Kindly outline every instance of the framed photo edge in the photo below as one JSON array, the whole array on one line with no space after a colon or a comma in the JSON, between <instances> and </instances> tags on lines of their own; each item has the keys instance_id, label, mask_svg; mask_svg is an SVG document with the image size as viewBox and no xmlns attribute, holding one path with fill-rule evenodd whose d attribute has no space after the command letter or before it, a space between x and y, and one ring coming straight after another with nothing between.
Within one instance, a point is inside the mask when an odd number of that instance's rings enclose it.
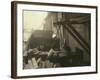
<instances>
[{"instance_id":1,"label":"framed photo edge","mask_svg":"<svg viewBox=\"0 0 100 80\"><path fill-rule=\"evenodd\" d=\"M98 47L97 48L98 44L97 46L98 40L98 17L97 19L98 13L98 7L97 6L85 5L79 5L69 4L65 4L51 3L36 2L32 2L18 1L12 1L11 4L11 78L17 79L20 78L30 78L41 77L45 77L58 76L73 75L88 74L93 74L98 72L98 64L97 66L98 62L98 53L97 55ZM92 72L88 72L78 73L71 73L57 74L44 75L40 75L26 76L17 76L17 15L16 17L17 13L17 4L29 4L44 5L58 6L62 6L67 7L67 6L74 7L79 7L88 8L92 8L96 9L96 71Z\"/></svg>"}]
</instances>

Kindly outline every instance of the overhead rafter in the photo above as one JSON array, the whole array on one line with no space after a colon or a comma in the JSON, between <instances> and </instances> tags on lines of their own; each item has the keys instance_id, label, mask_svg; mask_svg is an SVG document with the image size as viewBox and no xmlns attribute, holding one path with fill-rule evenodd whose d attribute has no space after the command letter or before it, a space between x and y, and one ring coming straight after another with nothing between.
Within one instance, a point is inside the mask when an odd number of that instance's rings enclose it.
<instances>
[{"instance_id":1,"label":"overhead rafter","mask_svg":"<svg viewBox=\"0 0 100 80\"><path fill-rule=\"evenodd\" d=\"M84 49L85 50L89 53L90 51L90 46L89 45L83 38L74 28L69 22L63 21L65 22L58 22L53 24L58 25L62 25L64 28L65 29L71 34L74 38Z\"/></svg>"}]
</instances>

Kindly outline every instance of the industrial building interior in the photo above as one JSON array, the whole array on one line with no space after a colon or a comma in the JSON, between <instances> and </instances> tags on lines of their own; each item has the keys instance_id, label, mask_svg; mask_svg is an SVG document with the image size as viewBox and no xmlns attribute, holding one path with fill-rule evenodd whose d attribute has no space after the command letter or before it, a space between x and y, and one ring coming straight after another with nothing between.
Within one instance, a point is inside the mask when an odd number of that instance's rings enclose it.
<instances>
[{"instance_id":1,"label":"industrial building interior","mask_svg":"<svg viewBox=\"0 0 100 80\"><path fill-rule=\"evenodd\" d=\"M90 26L91 20L90 22L91 15L86 13L77 13L61 12L43 12L46 13L45 17L42 19L39 19L44 22L42 24L41 23L39 28L35 29L36 28L35 23L39 25L40 21L36 17L35 15L30 15L31 12L33 13L31 14L35 13L35 11L24 11L23 22L24 26L23 35L23 69L31 69L48 68L52 68L67 67L71 67L86 66L90 66L91 64L91 51L90 53L91 47L91 24ZM42 13L44 13L41 11L37 11L36 15L37 13ZM41 14L38 14L38 18L42 18L44 16L40 17L39 15L41 15ZM32 28L28 29L28 28L30 25L34 28ZM41 25L43 27L40 29ZM45 14L42 14L43 16ZM28 17L29 19L26 18ZM30 24L35 24L33 25ZM30 19L29 17L30 16Z\"/></svg>"}]
</instances>

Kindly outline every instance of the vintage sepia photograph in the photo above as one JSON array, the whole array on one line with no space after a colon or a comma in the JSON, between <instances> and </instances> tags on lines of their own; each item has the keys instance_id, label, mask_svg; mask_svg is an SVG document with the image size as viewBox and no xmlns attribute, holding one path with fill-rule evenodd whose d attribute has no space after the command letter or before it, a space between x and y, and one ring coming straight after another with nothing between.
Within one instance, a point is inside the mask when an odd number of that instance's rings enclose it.
<instances>
[{"instance_id":1,"label":"vintage sepia photograph","mask_svg":"<svg viewBox=\"0 0 100 80\"><path fill-rule=\"evenodd\" d=\"M90 36L91 35L90 30L91 27L90 22L91 18L90 20L91 15L90 14L80 13L76 13L58 12L49 12L39 11L23 10L23 67L24 69L28 69L49 68L66 67L83 66L87 66L91 65L91 61L90 44L91 41Z\"/></svg>"},{"instance_id":2,"label":"vintage sepia photograph","mask_svg":"<svg viewBox=\"0 0 100 80\"><path fill-rule=\"evenodd\" d=\"M62 4L43 3L33 2L13 1L12 0L11 7L11 37L12 35L11 42L11 70L11 77L14 78L21 78L40 77L44 77L69 75L88 74L97 73L97 6L78 5Z\"/></svg>"}]
</instances>

